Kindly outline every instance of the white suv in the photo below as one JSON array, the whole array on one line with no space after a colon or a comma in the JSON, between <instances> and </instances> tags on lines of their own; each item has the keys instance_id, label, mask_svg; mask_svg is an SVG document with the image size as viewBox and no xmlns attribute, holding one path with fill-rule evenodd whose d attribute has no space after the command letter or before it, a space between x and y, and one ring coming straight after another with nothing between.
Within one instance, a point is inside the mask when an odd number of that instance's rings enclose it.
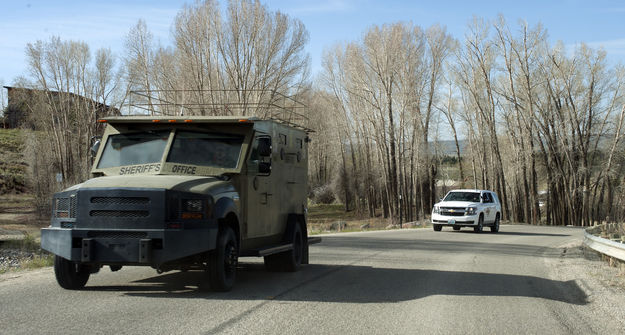
<instances>
[{"instance_id":1,"label":"white suv","mask_svg":"<svg viewBox=\"0 0 625 335\"><path fill-rule=\"evenodd\" d=\"M454 230L459 230L463 227L473 227L475 232L481 232L484 226L490 226L491 232L499 232L501 213L501 204L495 192L484 190L452 190L439 202L434 205L432 213L432 222L434 231L441 231L443 226L452 226Z\"/></svg>"}]
</instances>

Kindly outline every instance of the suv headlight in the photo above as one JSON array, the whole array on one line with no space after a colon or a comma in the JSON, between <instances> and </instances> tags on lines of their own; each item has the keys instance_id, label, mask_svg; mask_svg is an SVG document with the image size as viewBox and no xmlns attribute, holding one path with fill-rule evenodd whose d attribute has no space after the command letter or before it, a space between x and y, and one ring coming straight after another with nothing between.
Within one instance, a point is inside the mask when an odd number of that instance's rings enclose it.
<instances>
[{"instance_id":1,"label":"suv headlight","mask_svg":"<svg viewBox=\"0 0 625 335\"><path fill-rule=\"evenodd\" d=\"M433 209L433 214L440 214L440 208L438 206L434 206Z\"/></svg>"},{"instance_id":2,"label":"suv headlight","mask_svg":"<svg viewBox=\"0 0 625 335\"><path fill-rule=\"evenodd\" d=\"M466 210L466 215L475 215L477 211L477 208L475 207L467 207Z\"/></svg>"}]
</instances>

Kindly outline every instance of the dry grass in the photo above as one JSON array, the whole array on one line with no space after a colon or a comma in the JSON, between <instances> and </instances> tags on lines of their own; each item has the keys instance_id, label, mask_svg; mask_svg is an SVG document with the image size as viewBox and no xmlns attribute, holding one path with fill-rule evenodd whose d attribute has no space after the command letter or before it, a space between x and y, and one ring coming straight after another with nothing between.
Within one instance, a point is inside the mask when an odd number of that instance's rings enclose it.
<instances>
[{"instance_id":1,"label":"dry grass","mask_svg":"<svg viewBox=\"0 0 625 335\"><path fill-rule=\"evenodd\" d=\"M389 229L399 229L398 225L392 225L390 220L378 214L375 218L370 218L365 215L360 215L354 211L345 212L343 204L320 204L318 205L309 205L308 217L309 235L315 235L330 232L348 232ZM429 223L425 222L409 223L404 225L405 228L412 227L424 227Z\"/></svg>"}]
</instances>

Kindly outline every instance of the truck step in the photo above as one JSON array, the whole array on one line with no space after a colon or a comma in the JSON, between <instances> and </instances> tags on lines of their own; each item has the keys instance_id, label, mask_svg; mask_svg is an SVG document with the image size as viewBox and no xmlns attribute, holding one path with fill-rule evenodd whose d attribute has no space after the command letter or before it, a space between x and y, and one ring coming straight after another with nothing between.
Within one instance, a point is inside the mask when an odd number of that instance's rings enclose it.
<instances>
[{"instance_id":1,"label":"truck step","mask_svg":"<svg viewBox=\"0 0 625 335\"><path fill-rule=\"evenodd\" d=\"M251 256L262 257L287 251L294 249L292 244L283 244L281 245L271 246L266 248L251 250L240 255L241 257ZM323 240L319 237L308 237L308 245L319 243Z\"/></svg>"}]
</instances>

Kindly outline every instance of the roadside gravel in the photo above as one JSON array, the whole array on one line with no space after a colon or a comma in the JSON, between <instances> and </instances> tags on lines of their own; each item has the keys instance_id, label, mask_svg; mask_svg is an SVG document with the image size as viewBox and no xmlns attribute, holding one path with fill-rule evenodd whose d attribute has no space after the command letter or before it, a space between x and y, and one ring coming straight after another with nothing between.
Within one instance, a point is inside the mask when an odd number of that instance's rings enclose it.
<instances>
[{"instance_id":1,"label":"roadside gravel","mask_svg":"<svg viewBox=\"0 0 625 335\"><path fill-rule=\"evenodd\" d=\"M563 281L573 280L585 291L589 303L593 305L593 315L586 315L585 317L605 318L607 322L620 322L621 326L625 332L625 286L625 265L610 266L606 261L602 260L600 255L584 246L580 240L560 246L558 249L560 253L557 257L546 257L545 261L552 272L552 276Z\"/></svg>"},{"instance_id":2,"label":"roadside gravel","mask_svg":"<svg viewBox=\"0 0 625 335\"><path fill-rule=\"evenodd\" d=\"M20 250L12 249L0 249L0 273L5 272L6 270L19 268L23 262L33 260L35 256L40 253L29 251Z\"/></svg>"}]
</instances>

